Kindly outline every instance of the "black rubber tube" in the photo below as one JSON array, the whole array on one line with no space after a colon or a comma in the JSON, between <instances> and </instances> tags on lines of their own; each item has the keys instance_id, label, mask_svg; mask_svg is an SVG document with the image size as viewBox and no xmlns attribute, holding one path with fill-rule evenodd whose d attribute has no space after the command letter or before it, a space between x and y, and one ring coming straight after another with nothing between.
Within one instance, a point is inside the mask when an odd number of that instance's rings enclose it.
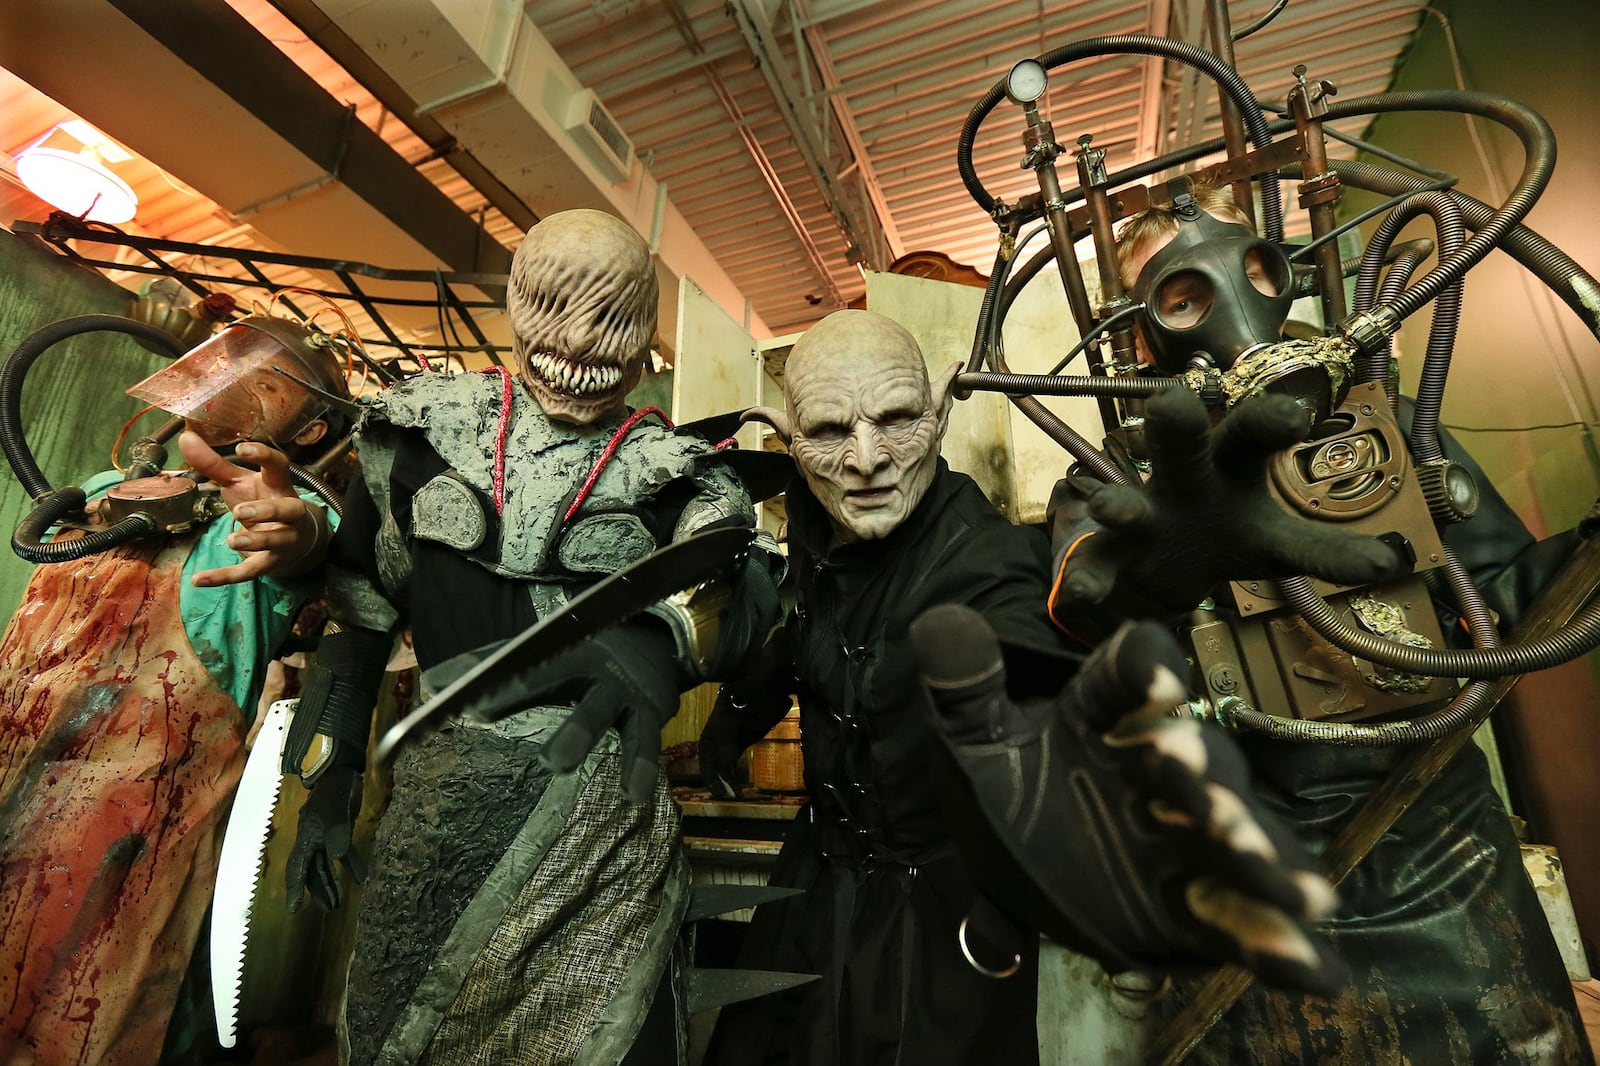
<instances>
[{"instance_id":1,"label":"black rubber tube","mask_svg":"<svg viewBox=\"0 0 1600 1066\"><path fill-rule=\"evenodd\" d=\"M1252 708L1234 708L1223 713L1226 722L1285 741L1341 744L1345 746L1388 747L1433 740L1470 726L1494 684L1485 680L1471 680L1444 708L1409 720L1369 724L1298 720L1264 714ZM1461 613L1476 646L1482 650L1500 646L1492 615L1466 570L1448 549L1445 555L1445 572L1456 594Z\"/></svg>"},{"instance_id":2,"label":"black rubber tube","mask_svg":"<svg viewBox=\"0 0 1600 1066\"><path fill-rule=\"evenodd\" d=\"M1181 380L1165 377L1141 376L1115 377L1092 375L1059 375L1022 374L1007 372L963 373L957 379L957 384L964 389L1000 392L1008 394L1138 398L1147 398L1165 389L1182 386Z\"/></svg>"},{"instance_id":3,"label":"black rubber tube","mask_svg":"<svg viewBox=\"0 0 1600 1066\"><path fill-rule=\"evenodd\" d=\"M1600 598L1587 604L1560 633L1522 644L1462 651L1417 648L1387 641L1345 624L1314 589L1307 578L1297 577L1278 582L1287 602L1313 629L1334 644L1378 664L1427 676L1490 678L1543 670L1571 660L1600 645Z\"/></svg>"},{"instance_id":4,"label":"black rubber tube","mask_svg":"<svg viewBox=\"0 0 1600 1066\"><path fill-rule=\"evenodd\" d=\"M1460 318L1462 299L1462 282L1458 280L1446 286L1437 296L1416 398L1416 410L1408 440L1411 452L1420 463L1443 458L1438 432L1443 396ZM1449 196L1439 191L1414 195L1382 220L1368 245L1357 284L1357 299L1370 305L1376 280L1389 248L1402 229L1416 216L1426 213L1433 218L1438 236L1441 261L1456 254L1464 244L1465 232L1460 206ZM1380 370L1387 377L1386 361L1391 345L1387 341L1379 352L1363 356L1362 380L1372 380ZM1384 301L1394 303L1399 295L1384 285Z\"/></svg>"},{"instance_id":5,"label":"black rubber tube","mask_svg":"<svg viewBox=\"0 0 1600 1066\"><path fill-rule=\"evenodd\" d=\"M121 316L102 314L92 314L63 319L40 328L21 341L0 369L0 447L14 474L32 500L51 492L51 486L36 463L24 436L21 415L21 393L26 374L36 360L53 345L71 337L90 332L119 332L159 345L176 357L185 353L185 347L172 335L154 326Z\"/></svg>"},{"instance_id":6,"label":"black rubber tube","mask_svg":"<svg viewBox=\"0 0 1600 1066\"><path fill-rule=\"evenodd\" d=\"M1600 337L1600 283L1584 268L1545 237L1520 223L1501 236L1499 247L1536 276L1574 311L1593 334ZM1353 161L1330 161L1330 166L1345 184L1387 196L1407 189L1417 191L1428 183L1391 168ZM1481 231L1495 214L1491 205L1453 189L1449 194L1461 207L1465 224L1471 229Z\"/></svg>"},{"instance_id":7,"label":"black rubber tube","mask_svg":"<svg viewBox=\"0 0 1600 1066\"><path fill-rule=\"evenodd\" d=\"M154 520L142 512L135 513L105 529L93 531L80 538L45 542L40 539L49 528L68 515L83 509L86 498L82 489L75 485L45 492L11 537L14 554L28 562L38 564L58 563L86 557L149 535L156 528Z\"/></svg>"},{"instance_id":8,"label":"black rubber tube","mask_svg":"<svg viewBox=\"0 0 1600 1066\"><path fill-rule=\"evenodd\" d=\"M1324 120L1330 121L1348 113L1371 114L1404 111L1448 110L1474 114L1499 122L1518 136L1527 154L1522 173L1507 200L1454 255L1441 259L1440 263L1411 286L1389 308L1400 321L1421 308L1483 258L1526 216L1545 188L1554 169L1556 154L1555 135L1543 117L1523 104L1488 94L1456 91L1394 93L1329 108ZM1359 102L1361 111L1353 110Z\"/></svg>"},{"instance_id":9,"label":"black rubber tube","mask_svg":"<svg viewBox=\"0 0 1600 1066\"><path fill-rule=\"evenodd\" d=\"M1190 44L1147 35L1115 35L1085 39L1051 50L1038 57L1038 61L1048 70L1084 59L1121 54L1157 56L1194 67L1216 81L1240 111L1250 140L1258 149L1270 145L1272 133L1252 92L1235 70L1213 54ZM972 161L972 150L980 124L1005 96L1003 81L996 83L972 109L962 127L957 144L957 164L963 183L984 212L992 214L996 201L980 181ZM1262 175L1263 234L1272 240L1281 240L1283 219L1282 195L1272 175Z\"/></svg>"}]
</instances>

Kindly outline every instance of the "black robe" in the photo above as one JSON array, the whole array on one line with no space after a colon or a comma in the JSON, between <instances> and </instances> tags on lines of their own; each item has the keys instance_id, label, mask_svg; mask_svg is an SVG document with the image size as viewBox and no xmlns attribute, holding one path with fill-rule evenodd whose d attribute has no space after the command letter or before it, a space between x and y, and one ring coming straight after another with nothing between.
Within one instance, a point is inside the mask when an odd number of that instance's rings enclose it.
<instances>
[{"instance_id":1,"label":"black robe","mask_svg":"<svg viewBox=\"0 0 1600 1066\"><path fill-rule=\"evenodd\" d=\"M759 909L748 934L741 966L822 974L823 979L787 994L723 1009L708 1064L785 1063L812 1066L911 1063L927 1066L989 1062L1023 1065L1037 1062L1035 952L1016 976L1002 981L979 976L961 957L955 934L975 895L940 816L928 758L931 725L917 690L906 628L923 611L939 603L961 602L981 611L1004 640L1055 646L1058 640L1044 610L1049 545L1041 532L1013 525L995 510L971 479L940 462L935 480L917 509L888 538L834 546L827 515L803 484L795 483L788 496L791 571L796 581L796 608L785 626L795 672L770 683L767 703L786 708L791 687L799 697L808 800L785 840L771 883L807 889L805 896Z\"/></svg>"}]
</instances>

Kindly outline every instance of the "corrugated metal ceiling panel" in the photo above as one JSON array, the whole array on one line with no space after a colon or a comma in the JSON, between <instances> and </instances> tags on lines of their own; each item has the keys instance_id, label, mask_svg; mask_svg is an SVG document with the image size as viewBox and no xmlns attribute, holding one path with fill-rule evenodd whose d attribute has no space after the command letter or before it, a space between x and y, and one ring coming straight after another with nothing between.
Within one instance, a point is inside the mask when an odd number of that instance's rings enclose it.
<instances>
[{"instance_id":1,"label":"corrugated metal ceiling panel","mask_svg":"<svg viewBox=\"0 0 1600 1066\"><path fill-rule=\"evenodd\" d=\"M996 246L994 227L963 188L955 166L956 137L971 108L1014 61L1090 36L1148 32L1200 41L1200 0L1113 0L1023 5L1004 0L530 0L524 8L582 84L594 89L699 236L774 332L798 330L864 290L853 259L884 265L897 253L932 250L987 271ZM1115 172L1146 158L1181 128L1189 141L1220 135L1214 91L1187 92L1183 69L1143 57L1117 55L1054 71L1045 110L1064 145L1090 133ZM1416 0L1294 0L1271 25L1237 44L1239 70L1262 98L1282 99L1295 62L1338 85L1341 99L1383 91L1422 17ZM264 0L229 0L267 36L427 175L510 248L520 231L327 56ZM184 241L252 240L248 219L233 218L153 168L138 179L142 231ZM974 151L975 167L991 192L1009 199L1038 190L1032 175L1020 169L1022 113L1004 102L985 123ZM59 120L59 108L0 74L3 151L15 152ZM815 124L819 150L809 153L781 113L763 61L786 68L797 111ZM1236 26L1266 12L1271 0L1231 4ZM1073 179L1070 155L1062 160L1063 180ZM813 172L826 174L826 193Z\"/></svg>"}]
</instances>

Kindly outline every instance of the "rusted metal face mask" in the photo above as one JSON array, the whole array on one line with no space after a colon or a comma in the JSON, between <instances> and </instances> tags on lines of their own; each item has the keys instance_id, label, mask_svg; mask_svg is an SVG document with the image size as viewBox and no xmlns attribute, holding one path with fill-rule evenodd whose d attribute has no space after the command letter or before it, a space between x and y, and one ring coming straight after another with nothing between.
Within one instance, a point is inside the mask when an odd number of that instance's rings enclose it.
<instances>
[{"instance_id":1,"label":"rusted metal face mask","mask_svg":"<svg viewBox=\"0 0 1600 1066\"><path fill-rule=\"evenodd\" d=\"M636 232L614 216L593 210L573 210L550 215L531 228L513 258L506 309L513 329L513 350L520 374L549 418L586 426L622 413L626 396L639 382L649 344L656 330L658 286L648 246Z\"/></svg>"},{"instance_id":2,"label":"rusted metal face mask","mask_svg":"<svg viewBox=\"0 0 1600 1066\"><path fill-rule=\"evenodd\" d=\"M944 398L932 388L921 351L911 334L892 320L871 312L847 309L828 316L799 339L789 357L785 372L786 397L791 428L790 451L809 488L829 514L836 534L844 541L880 539L889 535L916 509L934 479L947 413Z\"/></svg>"},{"instance_id":3,"label":"rusted metal face mask","mask_svg":"<svg viewBox=\"0 0 1600 1066\"><path fill-rule=\"evenodd\" d=\"M349 402L349 388L331 353L312 344L315 332L296 322L268 316L254 316L234 322L177 360L127 390L128 394L179 416L212 447L222 447L249 439L286 445L338 400Z\"/></svg>"}]
</instances>

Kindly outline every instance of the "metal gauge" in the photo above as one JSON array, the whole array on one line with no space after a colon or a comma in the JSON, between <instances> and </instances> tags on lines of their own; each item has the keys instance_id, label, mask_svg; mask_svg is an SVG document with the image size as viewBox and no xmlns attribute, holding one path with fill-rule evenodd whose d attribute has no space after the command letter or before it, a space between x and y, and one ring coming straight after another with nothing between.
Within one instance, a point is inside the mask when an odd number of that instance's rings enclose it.
<instances>
[{"instance_id":1,"label":"metal gauge","mask_svg":"<svg viewBox=\"0 0 1600 1066\"><path fill-rule=\"evenodd\" d=\"M1036 59L1025 59L1015 63L1006 76L1004 85L1007 96L1015 103L1025 105L1033 103L1043 96L1048 84L1047 71Z\"/></svg>"}]
</instances>

